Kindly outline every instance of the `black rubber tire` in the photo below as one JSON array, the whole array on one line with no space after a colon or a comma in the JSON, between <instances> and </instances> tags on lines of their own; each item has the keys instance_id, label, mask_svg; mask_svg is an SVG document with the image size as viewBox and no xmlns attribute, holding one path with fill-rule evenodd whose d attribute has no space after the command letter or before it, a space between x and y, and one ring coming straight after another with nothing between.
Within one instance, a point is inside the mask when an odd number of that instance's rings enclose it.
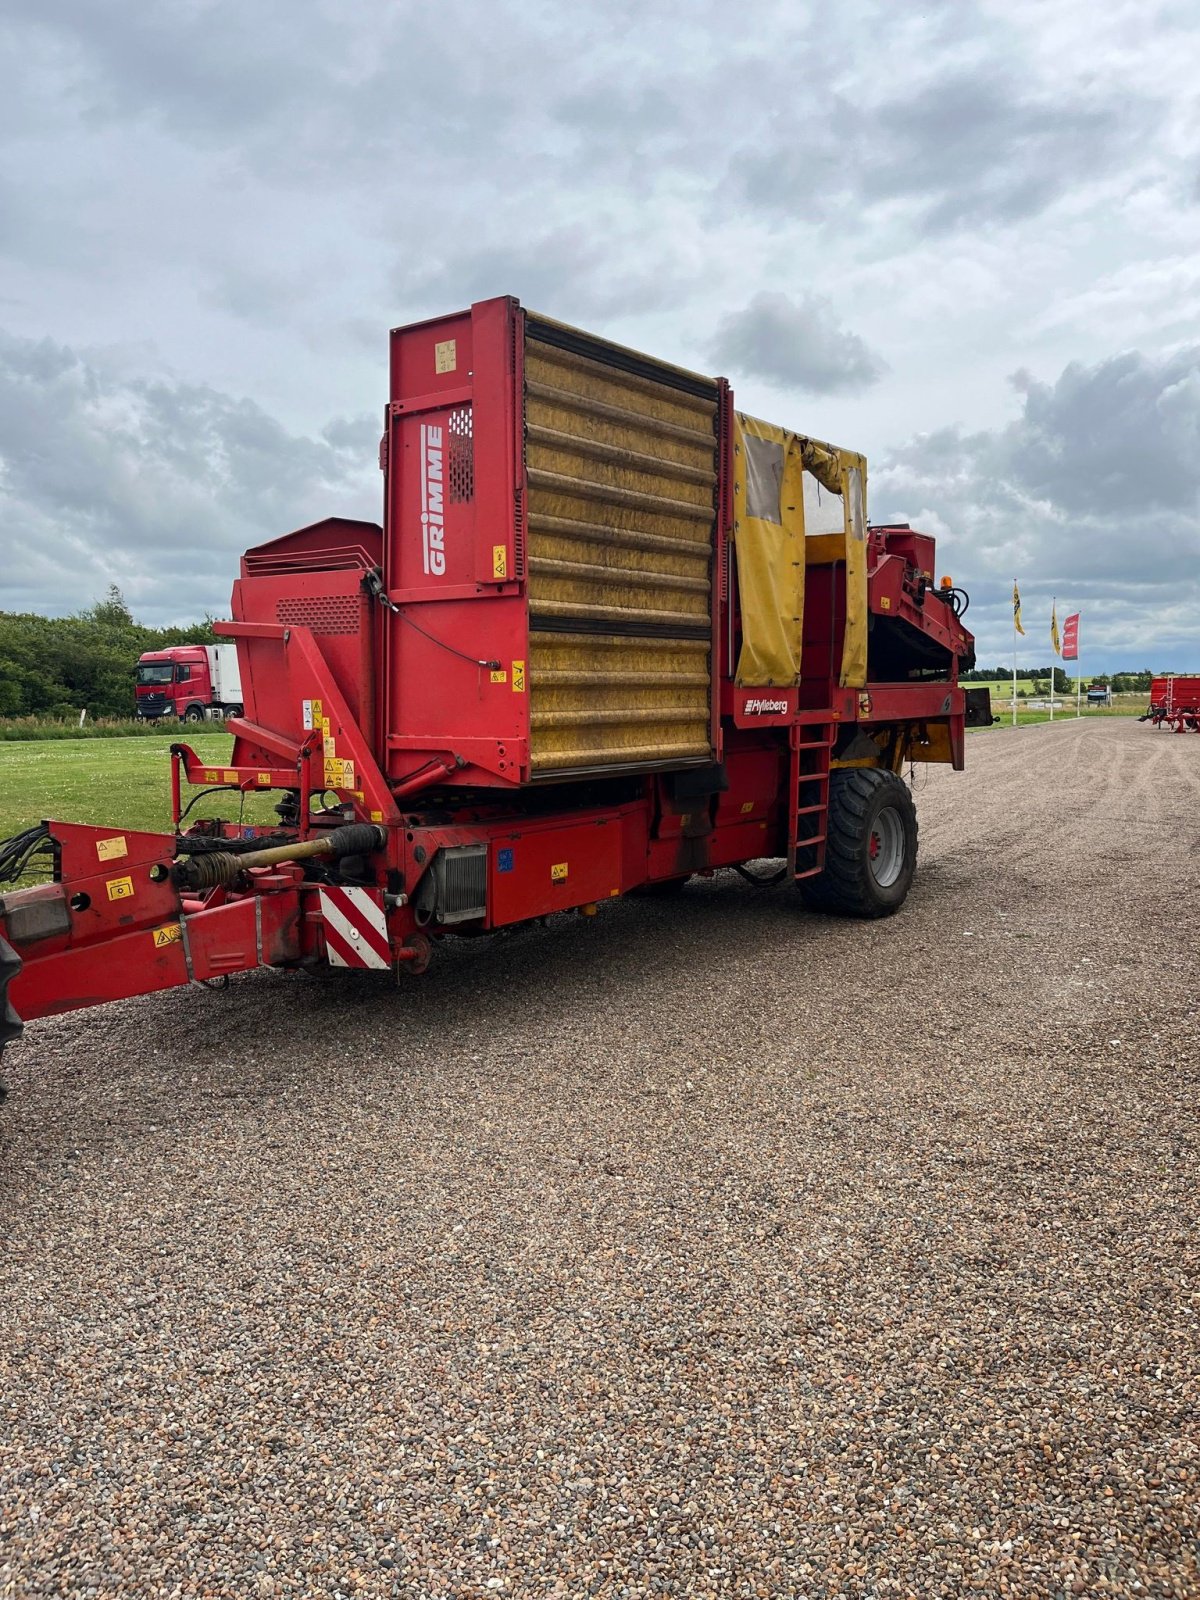
<instances>
[{"instance_id":1,"label":"black rubber tire","mask_svg":"<svg viewBox=\"0 0 1200 1600\"><path fill-rule=\"evenodd\" d=\"M186 723L196 724L205 720L203 708L196 705L187 707L181 720Z\"/></svg>"},{"instance_id":2,"label":"black rubber tire","mask_svg":"<svg viewBox=\"0 0 1200 1600\"><path fill-rule=\"evenodd\" d=\"M891 915L902 905L910 889L917 862L918 828L915 805L907 785L894 773L876 768L851 768L831 773L825 864L820 875L798 882L804 903L812 909L830 914L869 919ZM879 883L872 867L871 843L881 812L894 811L902 837L902 857L899 873L891 883Z\"/></svg>"}]
</instances>

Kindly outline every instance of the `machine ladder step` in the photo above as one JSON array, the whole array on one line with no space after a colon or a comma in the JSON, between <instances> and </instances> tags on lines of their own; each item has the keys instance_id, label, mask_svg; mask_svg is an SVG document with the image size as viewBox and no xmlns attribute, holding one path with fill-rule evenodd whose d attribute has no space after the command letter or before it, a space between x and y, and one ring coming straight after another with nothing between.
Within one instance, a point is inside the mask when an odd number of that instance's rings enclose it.
<instances>
[{"instance_id":1,"label":"machine ladder step","mask_svg":"<svg viewBox=\"0 0 1200 1600\"><path fill-rule=\"evenodd\" d=\"M826 840L825 820L828 809L831 751L837 728L831 724L808 724L795 729L789 755L789 794L791 798L787 858L789 874L796 878L811 877L823 870Z\"/></svg>"}]
</instances>

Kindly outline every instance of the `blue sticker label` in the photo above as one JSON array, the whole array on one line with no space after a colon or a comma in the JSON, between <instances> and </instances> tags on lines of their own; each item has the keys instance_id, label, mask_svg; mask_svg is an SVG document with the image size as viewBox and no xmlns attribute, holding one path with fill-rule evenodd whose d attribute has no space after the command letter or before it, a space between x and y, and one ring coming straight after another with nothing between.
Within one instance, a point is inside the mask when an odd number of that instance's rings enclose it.
<instances>
[{"instance_id":1,"label":"blue sticker label","mask_svg":"<svg viewBox=\"0 0 1200 1600\"><path fill-rule=\"evenodd\" d=\"M513 871L514 865L514 852L512 848L499 848L497 858L497 870L501 873L508 873Z\"/></svg>"}]
</instances>

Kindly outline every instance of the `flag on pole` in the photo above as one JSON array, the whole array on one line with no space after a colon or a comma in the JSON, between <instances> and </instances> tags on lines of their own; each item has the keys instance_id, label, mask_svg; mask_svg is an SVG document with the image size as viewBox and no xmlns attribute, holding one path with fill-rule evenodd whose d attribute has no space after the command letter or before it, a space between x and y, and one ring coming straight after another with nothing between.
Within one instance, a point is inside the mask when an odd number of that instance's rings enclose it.
<instances>
[{"instance_id":1,"label":"flag on pole","mask_svg":"<svg viewBox=\"0 0 1200 1600\"><path fill-rule=\"evenodd\" d=\"M1078 660L1078 635L1080 614L1076 613L1064 618L1061 655L1064 660Z\"/></svg>"},{"instance_id":2,"label":"flag on pole","mask_svg":"<svg viewBox=\"0 0 1200 1600\"><path fill-rule=\"evenodd\" d=\"M1052 599L1052 615L1050 631L1050 636L1053 648L1057 655L1062 656L1062 651L1060 645L1060 638L1056 615L1056 601Z\"/></svg>"},{"instance_id":3,"label":"flag on pole","mask_svg":"<svg viewBox=\"0 0 1200 1600\"><path fill-rule=\"evenodd\" d=\"M1024 636L1025 631L1023 628L1021 620L1021 602L1016 581L1014 579L1013 592L1013 603L1014 625L1015 631Z\"/></svg>"}]
</instances>

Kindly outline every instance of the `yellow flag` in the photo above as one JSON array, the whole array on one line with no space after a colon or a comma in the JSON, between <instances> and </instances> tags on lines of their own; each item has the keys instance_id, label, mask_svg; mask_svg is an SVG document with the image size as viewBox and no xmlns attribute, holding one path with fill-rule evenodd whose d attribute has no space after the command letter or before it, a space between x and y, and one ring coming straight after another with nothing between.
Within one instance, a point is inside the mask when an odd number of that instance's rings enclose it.
<instances>
[{"instance_id":1,"label":"yellow flag","mask_svg":"<svg viewBox=\"0 0 1200 1600\"><path fill-rule=\"evenodd\" d=\"M1053 648L1056 654L1061 655L1060 638L1056 615L1056 601L1052 601L1052 616L1050 632L1050 636Z\"/></svg>"},{"instance_id":2,"label":"yellow flag","mask_svg":"<svg viewBox=\"0 0 1200 1600\"><path fill-rule=\"evenodd\" d=\"M1016 581L1014 579L1013 592L1013 604L1014 626L1016 632L1024 636L1025 631L1023 628L1021 618L1021 602Z\"/></svg>"}]
</instances>

